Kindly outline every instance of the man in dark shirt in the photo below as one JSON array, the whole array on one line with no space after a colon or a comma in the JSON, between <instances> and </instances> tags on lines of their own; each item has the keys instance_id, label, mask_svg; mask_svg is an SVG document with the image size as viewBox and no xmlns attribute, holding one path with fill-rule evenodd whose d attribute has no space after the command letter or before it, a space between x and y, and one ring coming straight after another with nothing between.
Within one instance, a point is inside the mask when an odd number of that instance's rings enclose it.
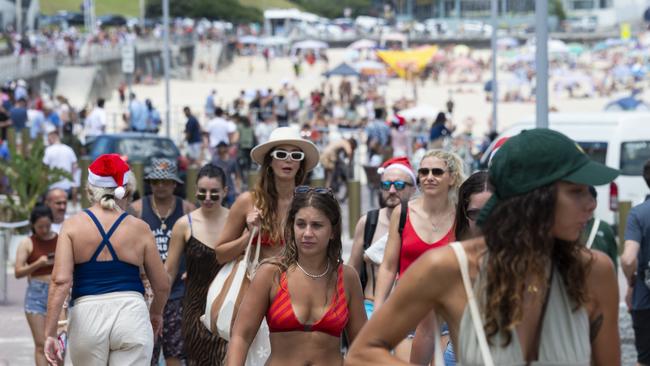
<instances>
[{"instance_id":1,"label":"man in dark shirt","mask_svg":"<svg viewBox=\"0 0 650 366\"><path fill-rule=\"evenodd\" d=\"M187 143L187 154L191 164L193 164L197 162L200 156L202 144L201 130L201 126L196 118L191 112L190 108L186 106L183 110L187 120L185 128L185 136Z\"/></svg>"},{"instance_id":2,"label":"man in dark shirt","mask_svg":"<svg viewBox=\"0 0 650 366\"><path fill-rule=\"evenodd\" d=\"M23 97L17 101L15 106L11 108L9 112L9 116L11 123L11 127L15 128L16 132L20 132L26 125L28 118L26 106L26 101Z\"/></svg>"},{"instance_id":3,"label":"man in dark shirt","mask_svg":"<svg viewBox=\"0 0 650 366\"><path fill-rule=\"evenodd\" d=\"M229 155L230 145L222 141L217 146L217 152L212 159L212 163L222 169L226 175L226 184L228 188L228 192L223 202L226 207L230 207L234 202L239 192L241 192L242 176L237 160Z\"/></svg>"},{"instance_id":4,"label":"man in dark shirt","mask_svg":"<svg viewBox=\"0 0 650 366\"><path fill-rule=\"evenodd\" d=\"M628 216L625 231L624 251L621 257L621 266L629 285L626 297L626 301L632 317L632 322L635 335L635 345L637 352L637 365L650 365L650 201L646 201L632 208ZM643 176L646 183L650 188L650 160L644 164Z\"/></svg>"}]
</instances>

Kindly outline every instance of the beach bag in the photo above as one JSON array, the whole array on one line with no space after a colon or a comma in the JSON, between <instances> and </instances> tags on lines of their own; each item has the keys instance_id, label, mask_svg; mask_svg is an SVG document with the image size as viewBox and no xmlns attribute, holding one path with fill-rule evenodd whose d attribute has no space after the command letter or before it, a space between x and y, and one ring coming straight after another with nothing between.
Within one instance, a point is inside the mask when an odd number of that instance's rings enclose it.
<instances>
[{"instance_id":1,"label":"beach bag","mask_svg":"<svg viewBox=\"0 0 650 366\"><path fill-rule=\"evenodd\" d=\"M205 312L200 319L204 326L212 333L226 340L230 341L231 331L239 306L252 279L259 263L261 235L256 235L259 229L253 228L244 256L225 264L218 273L208 289ZM265 318L261 324L257 334L250 346L247 357L246 366L259 366L264 365L270 353L269 330ZM251 252L253 241L256 236L257 240L254 256L251 260Z\"/></svg>"}]
</instances>

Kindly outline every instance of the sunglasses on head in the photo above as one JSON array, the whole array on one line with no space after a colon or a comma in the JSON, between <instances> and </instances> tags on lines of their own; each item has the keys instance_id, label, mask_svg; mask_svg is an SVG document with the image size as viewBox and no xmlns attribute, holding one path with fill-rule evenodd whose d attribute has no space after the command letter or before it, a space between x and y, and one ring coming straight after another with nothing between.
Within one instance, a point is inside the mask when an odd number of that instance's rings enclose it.
<instances>
[{"instance_id":1,"label":"sunglasses on head","mask_svg":"<svg viewBox=\"0 0 650 366\"><path fill-rule=\"evenodd\" d=\"M302 161L305 157L305 156L304 152L300 151L293 151L291 152L283 150L274 150L271 154L272 157L277 160L281 160L284 161L289 159L293 161Z\"/></svg>"},{"instance_id":2,"label":"sunglasses on head","mask_svg":"<svg viewBox=\"0 0 650 366\"><path fill-rule=\"evenodd\" d=\"M481 209L468 209L466 212L466 218L472 221L476 221L477 220L480 213Z\"/></svg>"},{"instance_id":3,"label":"sunglasses on head","mask_svg":"<svg viewBox=\"0 0 650 366\"><path fill-rule=\"evenodd\" d=\"M418 175L427 177L431 173L434 177L438 177L443 175L446 171L445 169L439 168L419 168L418 171Z\"/></svg>"},{"instance_id":4,"label":"sunglasses on head","mask_svg":"<svg viewBox=\"0 0 650 366\"><path fill-rule=\"evenodd\" d=\"M196 196L197 200L202 201L209 200L214 201L218 201L220 198L220 193L214 192L210 192L209 194L206 192L200 192L202 193L197 193Z\"/></svg>"},{"instance_id":5,"label":"sunglasses on head","mask_svg":"<svg viewBox=\"0 0 650 366\"><path fill-rule=\"evenodd\" d=\"M410 183L403 181L400 180L396 181L381 181L381 186L380 184L381 189L385 191L389 191L392 185L393 186L394 186L397 191L399 191L404 190L407 186L411 186L411 183Z\"/></svg>"},{"instance_id":6,"label":"sunglasses on head","mask_svg":"<svg viewBox=\"0 0 650 366\"><path fill-rule=\"evenodd\" d=\"M331 188L323 187L310 187L312 186L300 185L302 186L297 186L294 190L294 194L306 194L312 192L319 194L326 194L332 196L333 196L333 192L332 192Z\"/></svg>"}]
</instances>

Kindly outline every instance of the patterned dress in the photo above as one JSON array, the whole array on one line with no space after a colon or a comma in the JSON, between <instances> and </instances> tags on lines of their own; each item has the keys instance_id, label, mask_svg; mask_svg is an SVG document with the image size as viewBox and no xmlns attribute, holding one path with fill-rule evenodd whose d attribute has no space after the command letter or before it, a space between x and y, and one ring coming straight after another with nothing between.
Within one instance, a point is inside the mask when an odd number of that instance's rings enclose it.
<instances>
[{"instance_id":1,"label":"patterned dress","mask_svg":"<svg viewBox=\"0 0 650 366\"><path fill-rule=\"evenodd\" d=\"M187 274L187 281L183 307L183 336L188 365L222 365L226 356L227 346L227 341L212 333L201 323L200 318L205 313L206 298L209 287L221 267L216 260L215 251L198 240L192 235L187 243L185 251Z\"/></svg>"}]
</instances>

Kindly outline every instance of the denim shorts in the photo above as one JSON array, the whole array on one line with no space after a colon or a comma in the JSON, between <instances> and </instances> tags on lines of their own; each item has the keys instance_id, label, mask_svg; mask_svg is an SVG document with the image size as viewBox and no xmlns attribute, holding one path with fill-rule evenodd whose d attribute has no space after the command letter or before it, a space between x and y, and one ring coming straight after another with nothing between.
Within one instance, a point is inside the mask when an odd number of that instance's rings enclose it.
<instances>
[{"instance_id":1,"label":"denim shorts","mask_svg":"<svg viewBox=\"0 0 650 366\"><path fill-rule=\"evenodd\" d=\"M24 309L25 313L45 315L47 311L48 292L49 286L49 282L47 282L36 280L30 280L25 296L24 303Z\"/></svg>"}]
</instances>

